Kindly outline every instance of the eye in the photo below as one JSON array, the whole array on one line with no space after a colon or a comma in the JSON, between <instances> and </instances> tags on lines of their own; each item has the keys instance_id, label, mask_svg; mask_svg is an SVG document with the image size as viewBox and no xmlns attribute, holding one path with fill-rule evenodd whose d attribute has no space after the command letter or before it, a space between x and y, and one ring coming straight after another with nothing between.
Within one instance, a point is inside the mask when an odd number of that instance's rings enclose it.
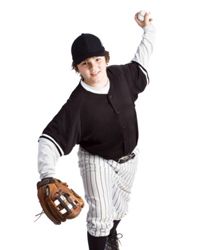
<instances>
[{"instance_id":1,"label":"eye","mask_svg":"<svg viewBox=\"0 0 200 250\"><path fill-rule=\"evenodd\" d=\"M96 60L98 62L99 62L103 59L101 57L97 57Z\"/></svg>"},{"instance_id":2,"label":"eye","mask_svg":"<svg viewBox=\"0 0 200 250\"><path fill-rule=\"evenodd\" d=\"M81 62L81 66L83 66L87 65L86 61L82 61L84 62Z\"/></svg>"}]
</instances>

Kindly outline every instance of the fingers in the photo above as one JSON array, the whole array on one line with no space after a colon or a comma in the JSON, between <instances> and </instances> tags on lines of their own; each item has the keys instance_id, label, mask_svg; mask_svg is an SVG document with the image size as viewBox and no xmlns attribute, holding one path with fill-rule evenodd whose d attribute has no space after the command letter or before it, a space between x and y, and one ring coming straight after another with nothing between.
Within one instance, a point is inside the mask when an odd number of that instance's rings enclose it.
<instances>
[{"instance_id":1,"label":"fingers","mask_svg":"<svg viewBox=\"0 0 200 250\"><path fill-rule=\"evenodd\" d=\"M151 18L151 13L150 12L146 12L144 16L144 21L146 22L150 22L154 19Z\"/></svg>"},{"instance_id":2,"label":"fingers","mask_svg":"<svg viewBox=\"0 0 200 250\"><path fill-rule=\"evenodd\" d=\"M138 12L135 14L135 20L139 26L143 28L144 27L150 25L153 19L152 20L151 14L150 12L142 11Z\"/></svg>"}]
</instances>

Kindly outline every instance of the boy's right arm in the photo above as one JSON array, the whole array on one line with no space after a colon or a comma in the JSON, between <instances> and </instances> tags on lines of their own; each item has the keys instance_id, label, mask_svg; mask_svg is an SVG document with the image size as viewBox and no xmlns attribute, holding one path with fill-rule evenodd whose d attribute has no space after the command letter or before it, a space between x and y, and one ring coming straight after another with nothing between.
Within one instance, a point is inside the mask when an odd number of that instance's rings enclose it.
<instances>
[{"instance_id":1,"label":"boy's right arm","mask_svg":"<svg viewBox=\"0 0 200 250\"><path fill-rule=\"evenodd\" d=\"M40 177L40 179L43 179L49 177L55 177L56 172L55 169L56 163L60 156L60 155L55 145L49 140L45 138L40 138L38 144L38 170Z\"/></svg>"}]
</instances>

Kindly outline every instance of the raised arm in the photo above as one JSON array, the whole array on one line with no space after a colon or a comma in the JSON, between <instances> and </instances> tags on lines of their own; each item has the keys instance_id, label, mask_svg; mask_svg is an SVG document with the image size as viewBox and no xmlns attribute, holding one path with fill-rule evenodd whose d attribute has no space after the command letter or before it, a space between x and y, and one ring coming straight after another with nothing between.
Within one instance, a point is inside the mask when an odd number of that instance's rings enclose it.
<instances>
[{"instance_id":1,"label":"raised arm","mask_svg":"<svg viewBox=\"0 0 200 250\"><path fill-rule=\"evenodd\" d=\"M147 71L148 68L149 60L151 55L153 51L155 36L155 28L152 23L152 19L149 12L145 12L144 14L144 18L142 21L142 15L141 17L140 12L137 12L135 15L135 20L140 27L143 28L144 33L143 34L142 39L138 47L135 55L133 59L133 61L135 61L142 65Z\"/></svg>"}]
</instances>

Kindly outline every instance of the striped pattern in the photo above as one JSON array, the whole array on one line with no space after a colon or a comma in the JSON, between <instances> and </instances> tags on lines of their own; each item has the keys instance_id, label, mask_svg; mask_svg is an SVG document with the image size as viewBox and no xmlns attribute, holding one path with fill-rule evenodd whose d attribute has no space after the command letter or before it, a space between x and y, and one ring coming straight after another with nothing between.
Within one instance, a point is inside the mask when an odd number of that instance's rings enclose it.
<instances>
[{"instance_id":1,"label":"striped pattern","mask_svg":"<svg viewBox=\"0 0 200 250\"><path fill-rule=\"evenodd\" d=\"M96 155L92 155L80 147L78 152L79 160L79 165L81 174L83 181L85 192L85 197L87 202L89 206L89 210L87 216L87 224L88 232L92 235L97 237L100 236L105 236L109 235L110 230L113 225L113 221L122 219L127 213L131 190L137 166L138 152L137 150L134 151L136 155L134 159L122 164L120 164L112 160L106 160L103 158Z\"/></svg>"},{"instance_id":2,"label":"striped pattern","mask_svg":"<svg viewBox=\"0 0 200 250\"><path fill-rule=\"evenodd\" d=\"M48 139L49 140L54 144L58 151L61 157L62 155L63 157L64 153L62 149L59 145L55 140L53 140L55 139L50 136L46 134L42 134L39 139L42 138Z\"/></svg>"}]
</instances>

